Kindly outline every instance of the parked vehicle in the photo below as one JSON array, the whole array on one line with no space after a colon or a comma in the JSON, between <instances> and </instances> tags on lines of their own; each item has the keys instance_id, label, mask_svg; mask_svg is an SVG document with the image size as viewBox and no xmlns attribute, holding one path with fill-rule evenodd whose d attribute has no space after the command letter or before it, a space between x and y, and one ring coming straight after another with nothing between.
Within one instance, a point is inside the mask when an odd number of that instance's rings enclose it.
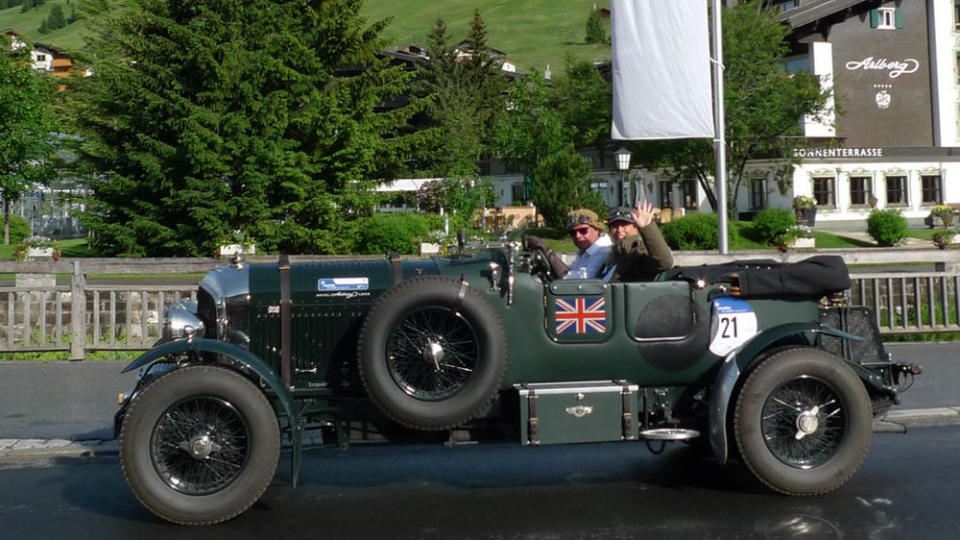
<instances>
[{"instance_id":1,"label":"parked vehicle","mask_svg":"<svg viewBox=\"0 0 960 540\"><path fill-rule=\"evenodd\" d=\"M818 257L786 266L762 261L672 269L655 282L611 283L590 279L554 280L541 254L525 252L517 241L455 248L451 254L430 259L358 258L333 261L247 265L240 261L211 271L199 284L198 302L180 301L170 309L161 341L125 369L141 371L136 386L124 395L115 420L122 468L134 493L147 508L164 519L182 524L208 524L230 519L251 507L272 481L284 441L290 445L293 486L297 484L305 431L329 447L343 447L356 440L444 442L511 441L530 446L599 441L702 442L721 465L734 456L774 492L812 496L838 488L855 473L868 451L873 419L898 401L898 391L920 371L918 366L892 362L879 339L872 311L842 302L850 278L840 258Z\"/></svg>"}]
</instances>

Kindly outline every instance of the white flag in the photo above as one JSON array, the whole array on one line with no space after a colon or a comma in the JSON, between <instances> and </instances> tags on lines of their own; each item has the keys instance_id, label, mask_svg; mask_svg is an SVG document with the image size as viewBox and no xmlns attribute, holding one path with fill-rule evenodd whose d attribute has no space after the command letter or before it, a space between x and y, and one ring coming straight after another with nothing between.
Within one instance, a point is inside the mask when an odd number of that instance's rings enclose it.
<instances>
[{"instance_id":1,"label":"white flag","mask_svg":"<svg viewBox=\"0 0 960 540\"><path fill-rule=\"evenodd\" d=\"M707 6L705 0L611 0L612 34L613 106L612 138L632 140L714 137L715 132L713 119Z\"/></svg>"}]
</instances>

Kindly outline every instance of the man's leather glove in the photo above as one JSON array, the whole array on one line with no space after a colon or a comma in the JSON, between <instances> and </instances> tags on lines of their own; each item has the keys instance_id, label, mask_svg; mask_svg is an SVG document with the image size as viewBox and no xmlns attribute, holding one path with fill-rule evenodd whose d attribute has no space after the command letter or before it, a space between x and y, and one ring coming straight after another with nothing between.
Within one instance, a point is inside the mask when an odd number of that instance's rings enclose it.
<instances>
[{"instance_id":1,"label":"man's leather glove","mask_svg":"<svg viewBox=\"0 0 960 540\"><path fill-rule=\"evenodd\" d=\"M540 251L543 255L550 266L552 271L558 278L562 278L568 273L569 269L559 256L549 248L545 244L541 239L532 235L526 236L526 244L529 250L534 251Z\"/></svg>"},{"instance_id":2,"label":"man's leather glove","mask_svg":"<svg viewBox=\"0 0 960 540\"><path fill-rule=\"evenodd\" d=\"M532 251L540 250L544 253L548 252L549 250L543 241L537 236L530 235L526 237L526 243L529 250Z\"/></svg>"}]
</instances>

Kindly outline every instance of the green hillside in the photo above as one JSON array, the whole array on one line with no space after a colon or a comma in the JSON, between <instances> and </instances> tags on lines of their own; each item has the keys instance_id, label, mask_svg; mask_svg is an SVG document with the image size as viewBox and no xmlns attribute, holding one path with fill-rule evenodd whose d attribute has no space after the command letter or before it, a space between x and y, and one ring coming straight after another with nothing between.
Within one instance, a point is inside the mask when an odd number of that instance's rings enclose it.
<instances>
[{"instance_id":1,"label":"green hillside","mask_svg":"<svg viewBox=\"0 0 960 540\"><path fill-rule=\"evenodd\" d=\"M425 47L428 33L438 18L443 18L447 25L449 34L454 42L466 37L474 10L478 8L488 28L488 45L505 52L518 63L518 69L525 72L534 67L542 72L549 63L554 73L562 70L567 53L577 59L596 60L609 60L611 53L609 45L584 44L586 20L593 6L609 7L609 0L442 0L367 0L362 12L371 21L394 17L383 36L397 48L414 43Z\"/></svg>"},{"instance_id":2,"label":"green hillside","mask_svg":"<svg viewBox=\"0 0 960 540\"><path fill-rule=\"evenodd\" d=\"M0 30L12 28L33 42L37 42L68 50L80 48L84 42L81 36L82 22L77 22L59 30L52 31L46 34L41 34L39 30L42 20L49 16L51 7L57 4L62 6L64 14L69 17L70 13L70 8L66 6L66 0L48 0L44 5L30 10L25 13L21 13L21 6L16 6L0 11Z\"/></svg>"},{"instance_id":3,"label":"green hillside","mask_svg":"<svg viewBox=\"0 0 960 540\"><path fill-rule=\"evenodd\" d=\"M519 71L527 71L533 68L543 71L548 63L555 74L563 69L566 54L578 59L595 60L608 60L611 54L609 46L584 43L585 23L592 6L609 7L609 0L442 0L367 0L361 13L371 21L394 17L384 36L395 49L411 44L426 46L426 36L437 19L442 17L447 24L451 40L455 42L465 37L475 9L479 10L488 27L488 44L492 47L504 51L517 62ZM51 6L55 4L65 5L66 0L50 0L40 7L21 14L20 5L0 11L0 29L13 28L33 41L68 50L82 47L83 21L47 34L40 34L38 30L43 18L47 17Z\"/></svg>"}]
</instances>

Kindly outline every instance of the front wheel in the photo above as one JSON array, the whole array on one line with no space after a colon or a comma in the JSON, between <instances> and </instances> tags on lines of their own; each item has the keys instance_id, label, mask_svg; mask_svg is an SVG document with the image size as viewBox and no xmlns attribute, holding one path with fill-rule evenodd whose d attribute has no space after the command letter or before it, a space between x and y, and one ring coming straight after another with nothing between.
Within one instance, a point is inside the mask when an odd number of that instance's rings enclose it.
<instances>
[{"instance_id":1,"label":"front wheel","mask_svg":"<svg viewBox=\"0 0 960 540\"><path fill-rule=\"evenodd\" d=\"M148 384L130 406L122 425L119 450L122 469L131 489L144 506L157 515L175 523L196 525L217 523L234 517L250 507L264 492L273 478L279 457L280 441L278 422L273 409L263 393L247 379L229 369L207 366L192 366L175 370Z\"/></svg>"},{"instance_id":2,"label":"front wheel","mask_svg":"<svg viewBox=\"0 0 960 540\"><path fill-rule=\"evenodd\" d=\"M872 436L872 411L870 399L862 383L852 369L841 360L817 349L807 348L794 348L770 356L753 371L744 383L737 400L734 419L734 429L739 450L748 469L767 486L781 493L792 495L810 495L826 493L842 485L856 472L866 455Z\"/></svg>"}]
</instances>

